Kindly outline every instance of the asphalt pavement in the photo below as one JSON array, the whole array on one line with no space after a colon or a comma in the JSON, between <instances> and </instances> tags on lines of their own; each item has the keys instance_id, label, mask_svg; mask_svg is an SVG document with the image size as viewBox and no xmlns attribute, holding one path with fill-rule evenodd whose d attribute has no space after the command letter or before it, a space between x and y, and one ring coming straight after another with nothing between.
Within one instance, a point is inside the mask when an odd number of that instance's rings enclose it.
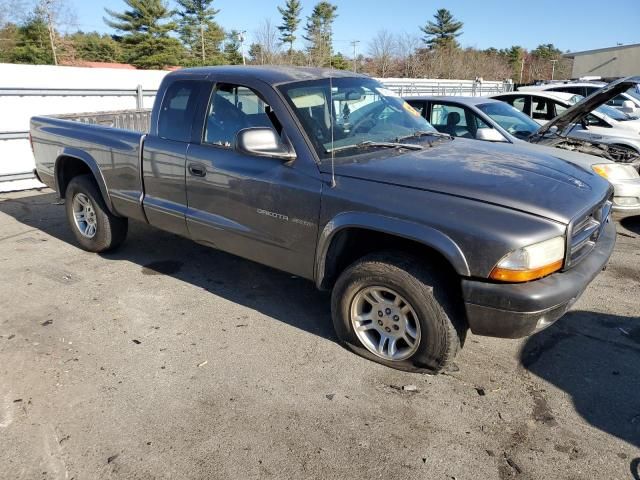
<instances>
[{"instance_id":1,"label":"asphalt pavement","mask_svg":"<svg viewBox=\"0 0 640 480\"><path fill-rule=\"evenodd\" d=\"M331 326L328 294L316 291L309 282L197 244L138 223L131 223L128 241L116 252L98 256L77 248L53 192L45 190L0 195L0 479L184 479L377 479L640 479L640 216L619 222L616 249L608 268L598 277L566 316L544 332L524 340L501 340L470 335L453 372L437 376L403 373L364 360L338 345Z\"/></svg>"}]
</instances>

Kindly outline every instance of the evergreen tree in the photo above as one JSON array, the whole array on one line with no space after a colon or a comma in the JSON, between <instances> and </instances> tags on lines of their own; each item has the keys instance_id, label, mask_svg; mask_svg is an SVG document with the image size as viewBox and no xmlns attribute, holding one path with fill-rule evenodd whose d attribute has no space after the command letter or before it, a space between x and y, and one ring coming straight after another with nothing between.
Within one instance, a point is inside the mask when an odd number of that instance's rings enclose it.
<instances>
[{"instance_id":1,"label":"evergreen tree","mask_svg":"<svg viewBox=\"0 0 640 480\"><path fill-rule=\"evenodd\" d=\"M309 42L308 53L310 57L311 63L317 66L329 66L332 55L332 26L337 16L336 11L338 7L327 1L322 1L315 5L311 15L307 19L307 23L305 27L306 35L303 37Z\"/></svg>"},{"instance_id":2,"label":"evergreen tree","mask_svg":"<svg viewBox=\"0 0 640 480\"><path fill-rule=\"evenodd\" d=\"M299 0L287 0L284 7L277 6L282 18L282 24L277 27L280 32L280 39L282 43L289 44L289 54L293 53L293 47L294 43L297 38L295 34L300 24L300 15L302 8L302 6Z\"/></svg>"},{"instance_id":3,"label":"evergreen tree","mask_svg":"<svg viewBox=\"0 0 640 480\"><path fill-rule=\"evenodd\" d=\"M73 44L76 59L91 62L120 62L122 53L121 45L110 36L105 34L100 34L96 32L87 33L81 32L77 32L64 38Z\"/></svg>"},{"instance_id":4,"label":"evergreen tree","mask_svg":"<svg viewBox=\"0 0 640 480\"><path fill-rule=\"evenodd\" d=\"M542 44L532 51L531 52L532 55L543 59L555 59L559 58L563 53L551 43L548 44Z\"/></svg>"},{"instance_id":5,"label":"evergreen tree","mask_svg":"<svg viewBox=\"0 0 640 480\"><path fill-rule=\"evenodd\" d=\"M26 22L17 28L17 38L16 45L13 50L8 56L11 63L44 64L54 64L53 56L50 44L49 32L47 23L42 15L36 10L30 16Z\"/></svg>"},{"instance_id":6,"label":"evergreen tree","mask_svg":"<svg viewBox=\"0 0 640 480\"><path fill-rule=\"evenodd\" d=\"M422 40L432 49L435 48L459 48L456 38L462 34L461 30L463 23L455 19L449 10L440 8L434 16L435 22L429 20L426 25L419 28L425 35Z\"/></svg>"},{"instance_id":7,"label":"evergreen tree","mask_svg":"<svg viewBox=\"0 0 640 480\"><path fill-rule=\"evenodd\" d=\"M241 33L233 29L229 34L224 49L224 55L226 63L232 65L238 65L243 64L243 57L241 51L241 43L240 41Z\"/></svg>"},{"instance_id":8,"label":"evergreen tree","mask_svg":"<svg viewBox=\"0 0 640 480\"><path fill-rule=\"evenodd\" d=\"M19 31L18 26L13 23L7 23L0 26L0 63L8 63L12 61L12 58L19 41Z\"/></svg>"},{"instance_id":9,"label":"evergreen tree","mask_svg":"<svg viewBox=\"0 0 640 480\"><path fill-rule=\"evenodd\" d=\"M181 40L189 50L191 63L201 65L214 65L222 62L221 46L225 37L224 30L213 20L220 11L212 7L213 0L176 0L181 8L177 13L179 17L179 32Z\"/></svg>"},{"instance_id":10,"label":"evergreen tree","mask_svg":"<svg viewBox=\"0 0 640 480\"><path fill-rule=\"evenodd\" d=\"M105 8L106 12L112 19L104 18L107 25L123 33L121 40L125 49L124 58L130 63L139 68L146 68L157 69L178 64L184 54L183 48L179 41L168 34L178 26L172 21L168 21L173 14L162 0L123 0L130 9L120 13Z\"/></svg>"},{"instance_id":11,"label":"evergreen tree","mask_svg":"<svg viewBox=\"0 0 640 480\"><path fill-rule=\"evenodd\" d=\"M350 62L345 58L343 54L339 52L332 57L331 66L336 69L341 70L348 70L352 67L351 62Z\"/></svg>"}]
</instances>

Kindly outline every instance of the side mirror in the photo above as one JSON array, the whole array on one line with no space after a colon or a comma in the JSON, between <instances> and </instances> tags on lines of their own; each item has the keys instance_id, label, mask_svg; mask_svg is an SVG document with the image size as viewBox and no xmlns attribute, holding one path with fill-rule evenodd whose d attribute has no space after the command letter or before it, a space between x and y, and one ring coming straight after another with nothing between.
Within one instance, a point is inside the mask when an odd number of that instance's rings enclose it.
<instances>
[{"instance_id":1,"label":"side mirror","mask_svg":"<svg viewBox=\"0 0 640 480\"><path fill-rule=\"evenodd\" d=\"M476 139L479 140L495 142L505 142L507 141L503 135L495 129L491 128L479 128L476 133Z\"/></svg>"},{"instance_id":2,"label":"side mirror","mask_svg":"<svg viewBox=\"0 0 640 480\"><path fill-rule=\"evenodd\" d=\"M240 130L236 135L235 140L234 150L240 153L248 155L273 158L289 161L294 160L296 156L295 152L288 146L283 143L275 130L267 127L253 127Z\"/></svg>"},{"instance_id":3,"label":"side mirror","mask_svg":"<svg viewBox=\"0 0 640 480\"><path fill-rule=\"evenodd\" d=\"M636 110L635 106L633 102L629 100L626 100L622 102L621 110L625 113L633 114Z\"/></svg>"}]
</instances>

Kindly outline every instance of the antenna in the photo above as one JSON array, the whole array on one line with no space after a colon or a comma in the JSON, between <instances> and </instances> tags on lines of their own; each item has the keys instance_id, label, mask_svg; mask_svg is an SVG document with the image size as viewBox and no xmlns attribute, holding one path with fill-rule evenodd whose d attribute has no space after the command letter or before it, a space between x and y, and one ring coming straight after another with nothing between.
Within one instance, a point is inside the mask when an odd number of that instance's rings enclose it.
<instances>
[{"instance_id":1,"label":"antenna","mask_svg":"<svg viewBox=\"0 0 640 480\"><path fill-rule=\"evenodd\" d=\"M335 161L334 138L334 112L333 91L332 74L330 70L329 74L330 96L330 119L331 141L331 188L335 188L336 184L335 175Z\"/></svg>"}]
</instances>

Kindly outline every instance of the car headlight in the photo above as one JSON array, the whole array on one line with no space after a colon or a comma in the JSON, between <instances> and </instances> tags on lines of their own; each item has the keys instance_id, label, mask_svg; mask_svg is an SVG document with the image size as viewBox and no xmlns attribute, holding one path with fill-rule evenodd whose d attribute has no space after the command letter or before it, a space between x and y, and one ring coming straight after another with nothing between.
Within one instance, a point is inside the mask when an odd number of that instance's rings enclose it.
<instances>
[{"instance_id":1,"label":"car headlight","mask_svg":"<svg viewBox=\"0 0 640 480\"><path fill-rule=\"evenodd\" d=\"M524 282L541 278L559 270L562 268L565 254L565 239L562 235L551 239L528 246L517 249L504 256L496 265L490 273L490 278L497 281L506 282Z\"/></svg>"},{"instance_id":2,"label":"car headlight","mask_svg":"<svg viewBox=\"0 0 640 480\"><path fill-rule=\"evenodd\" d=\"M606 163L604 164L597 164L592 166L593 171L599 175L611 181L614 180L628 180L640 177L638 173L633 166L629 164L611 163Z\"/></svg>"}]
</instances>

